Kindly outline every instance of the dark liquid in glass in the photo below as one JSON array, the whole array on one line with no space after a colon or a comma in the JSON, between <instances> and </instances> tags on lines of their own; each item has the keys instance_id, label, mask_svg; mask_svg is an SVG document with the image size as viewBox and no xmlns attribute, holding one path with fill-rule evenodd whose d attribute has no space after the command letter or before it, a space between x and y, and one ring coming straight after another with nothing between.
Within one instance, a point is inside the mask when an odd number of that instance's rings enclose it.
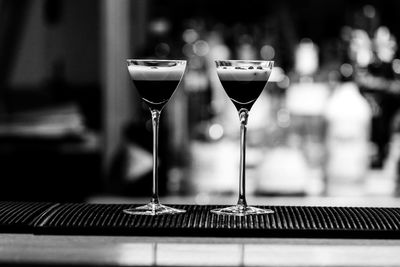
<instances>
[{"instance_id":1,"label":"dark liquid in glass","mask_svg":"<svg viewBox=\"0 0 400 267\"><path fill-rule=\"evenodd\" d=\"M139 93L141 97L147 104L151 109L162 110L162 109L168 101L172 95L179 84L179 80L132 80Z\"/></svg>"},{"instance_id":2,"label":"dark liquid in glass","mask_svg":"<svg viewBox=\"0 0 400 267\"><path fill-rule=\"evenodd\" d=\"M243 81L221 80L222 85L227 94L235 106L238 111L243 108L249 111L263 90L267 83L267 80L257 81Z\"/></svg>"}]
</instances>

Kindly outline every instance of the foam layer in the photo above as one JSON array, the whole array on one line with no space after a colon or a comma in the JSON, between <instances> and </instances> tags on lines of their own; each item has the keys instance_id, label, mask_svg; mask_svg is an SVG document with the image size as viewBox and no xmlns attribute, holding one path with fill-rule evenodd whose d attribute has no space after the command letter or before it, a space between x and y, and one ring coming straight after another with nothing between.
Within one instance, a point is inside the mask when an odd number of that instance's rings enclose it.
<instances>
[{"instance_id":1,"label":"foam layer","mask_svg":"<svg viewBox=\"0 0 400 267\"><path fill-rule=\"evenodd\" d=\"M270 75L271 71L272 70L268 68L261 69L253 68L255 69L243 68L239 68L231 66L226 66L222 67L218 67L217 70L218 75L220 79L220 80L229 81L267 81Z\"/></svg>"},{"instance_id":2,"label":"foam layer","mask_svg":"<svg viewBox=\"0 0 400 267\"><path fill-rule=\"evenodd\" d=\"M185 69L185 65L179 65L170 67L156 66L158 67L149 66L133 65L129 65L128 68L130 75L133 80L150 80L154 81L161 80L180 80L183 74Z\"/></svg>"}]
</instances>

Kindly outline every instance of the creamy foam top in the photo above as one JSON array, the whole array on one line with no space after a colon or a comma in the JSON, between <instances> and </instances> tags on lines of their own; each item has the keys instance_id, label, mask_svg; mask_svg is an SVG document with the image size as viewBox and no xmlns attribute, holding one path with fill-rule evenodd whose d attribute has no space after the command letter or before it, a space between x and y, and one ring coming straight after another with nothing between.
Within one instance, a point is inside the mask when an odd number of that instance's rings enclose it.
<instances>
[{"instance_id":1,"label":"creamy foam top","mask_svg":"<svg viewBox=\"0 0 400 267\"><path fill-rule=\"evenodd\" d=\"M267 81L270 75L271 71L271 69L267 68L260 69L256 68L246 68L230 66L224 66L222 67L218 67L217 70L218 75L220 79L220 80L229 81Z\"/></svg>"},{"instance_id":2,"label":"creamy foam top","mask_svg":"<svg viewBox=\"0 0 400 267\"><path fill-rule=\"evenodd\" d=\"M133 80L180 80L183 74L185 69L185 65L178 65L169 67L159 66L149 66L133 65L129 65L128 70L130 75Z\"/></svg>"}]
</instances>

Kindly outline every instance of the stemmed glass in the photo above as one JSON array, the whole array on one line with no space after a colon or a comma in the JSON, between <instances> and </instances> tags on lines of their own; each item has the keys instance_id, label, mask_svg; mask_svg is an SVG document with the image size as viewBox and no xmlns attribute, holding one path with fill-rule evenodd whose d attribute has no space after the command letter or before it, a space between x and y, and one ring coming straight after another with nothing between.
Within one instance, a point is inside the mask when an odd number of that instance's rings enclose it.
<instances>
[{"instance_id":1,"label":"stemmed glass","mask_svg":"<svg viewBox=\"0 0 400 267\"><path fill-rule=\"evenodd\" d=\"M263 214L272 213L275 211L268 209L263 209L247 205L245 193L245 170L246 142L246 134L249 111L263 90L267 83L273 67L274 61L236 60L215 60L218 77L225 91L237 109L240 121L240 162L239 185L239 196L237 204L234 206L211 210L211 212L221 215L225 215L242 216L254 214Z\"/></svg>"},{"instance_id":2,"label":"stemmed glass","mask_svg":"<svg viewBox=\"0 0 400 267\"><path fill-rule=\"evenodd\" d=\"M186 68L186 60L148 60L128 59L127 62L129 74L142 99L148 106L150 110L152 118L153 142L153 178L152 197L150 202L146 205L133 208L125 209L123 212L134 215L152 215L171 214L184 213L185 210L170 207L160 204L158 193L158 146L159 124L160 115L162 110L169 100L178 86L182 78Z\"/></svg>"}]
</instances>

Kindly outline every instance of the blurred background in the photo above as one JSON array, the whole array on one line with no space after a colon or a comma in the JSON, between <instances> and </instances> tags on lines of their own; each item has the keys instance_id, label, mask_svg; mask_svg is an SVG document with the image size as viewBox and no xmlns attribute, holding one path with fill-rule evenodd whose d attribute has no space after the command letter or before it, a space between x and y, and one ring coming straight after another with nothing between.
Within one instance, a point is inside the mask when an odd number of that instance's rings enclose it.
<instances>
[{"instance_id":1,"label":"blurred background","mask_svg":"<svg viewBox=\"0 0 400 267\"><path fill-rule=\"evenodd\" d=\"M58 201L84 201L98 196L135 197L149 197L151 193L152 145L150 114L147 107L141 102L127 71L126 58L187 59L188 65L183 81L162 113L160 131L160 191L163 196L192 197L198 204L207 204L215 198L237 195L239 164L239 122L236 110L227 97L216 75L213 59L259 59L275 61L275 67L266 88L250 112L247 141L247 193L251 196L326 196L397 197L400 183L400 56L398 50L400 25L397 21L400 1L334 0L273 1L149 0L89 0L83 1L61 0L0 0L0 200Z\"/></svg>"}]
</instances>

